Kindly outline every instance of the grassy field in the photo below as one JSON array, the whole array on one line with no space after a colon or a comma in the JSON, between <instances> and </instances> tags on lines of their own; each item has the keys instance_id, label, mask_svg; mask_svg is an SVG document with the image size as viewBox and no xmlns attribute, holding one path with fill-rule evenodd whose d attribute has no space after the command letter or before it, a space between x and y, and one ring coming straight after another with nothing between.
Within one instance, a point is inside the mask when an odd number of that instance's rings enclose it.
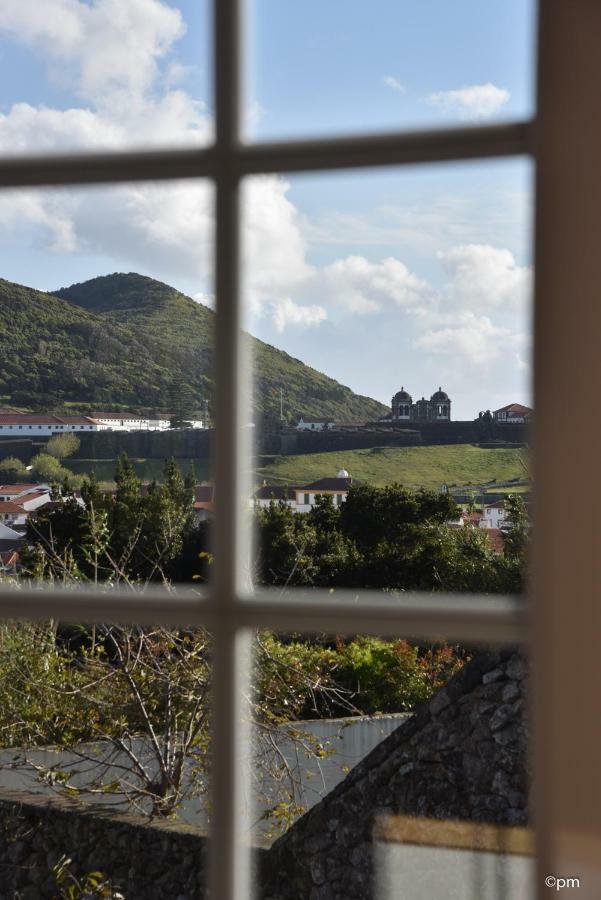
<instances>
[{"instance_id":1,"label":"grassy field","mask_svg":"<svg viewBox=\"0 0 601 900\"><path fill-rule=\"evenodd\" d=\"M114 479L115 468L117 463L117 459L99 460L77 459L65 459L65 464L70 470L79 475L89 474L93 471L100 482L112 483ZM145 482L154 480L161 481L164 464L164 460L152 459L132 459L137 475ZM193 461L198 481L210 478L210 468L208 460L200 460L178 459L177 462L183 475L187 474L190 462Z\"/></svg>"},{"instance_id":2,"label":"grassy field","mask_svg":"<svg viewBox=\"0 0 601 900\"><path fill-rule=\"evenodd\" d=\"M256 475L273 483L302 483L326 476L333 476L342 468L347 469L352 477L379 486L395 482L411 487L439 488L443 484L462 486L482 484L495 480L500 483L527 477L527 452L522 449L484 449L468 444L398 448L376 448L281 457L271 464L258 469Z\"/></svg>"}]
</instances>

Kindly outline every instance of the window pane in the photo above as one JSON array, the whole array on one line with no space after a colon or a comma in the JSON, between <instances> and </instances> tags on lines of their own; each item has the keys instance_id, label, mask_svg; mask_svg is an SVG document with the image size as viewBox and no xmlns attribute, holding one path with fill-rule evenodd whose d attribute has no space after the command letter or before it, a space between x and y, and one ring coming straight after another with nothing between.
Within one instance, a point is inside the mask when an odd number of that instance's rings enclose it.
<instances>
[{"instance_id":1,"label":"window pane","mask_svg":"<svg viewBox=\"0 0 601 900\"><path fill-rule=\"evenodd\" d=\"M301 4L282 3L277 0L253 0L247 36L249 67L247 132L253 138L277 138L339 132L408 128L436 127L529 117L534 109L534 0L509 0L503 3L484 4L476 0L432 0L426 3L390 0L373 5L354 0L325 3L314 0Z\"/></svg>"},{"instance_id":2,"label":"window pane","mask_svg":"<svg viewBox=\"0 0 601 900\"><path fill-rule=\"evenodd\" d=\"M74 0L70 3L46 0L43 15L36 0L10 1L0 9L0 155L158 146L194 146L209 143L212 133L208 0L139 0L123 3L113 0Z\"/></svg>"},{"instance_id":3,"label":"window pane","mask_svg":"<svg viewBox=\"0 0 601 900\"><path fill-rule=\"evenodd\" d=\"M534 871L529 807L528 728L526 717L527 661L516 649L501 650L369 636L262 632L255 640L253 778L249 785L249 801L255 804L255 841L270 841L261 875L266 893L286 900L312 896L388 900L399 897L513 900L534 897Z\"/></svg>"},{"instance_id":4,"label":"window pane","mask_svg":"<svg viewBox=\"0 0 601 900\"><path fill-rule=\"evenodd\" d=\"M212 278L213 195L209 182L177 182L69 190L7 191L0 195L0 237L4 262L0 290L0 549L18 554L21 575L81 582L100 581L146 583L183 581L202 585L210 568L207 522L213 515L212 444L214 314Z\"/></svg>"},{"instance_id":5,"label":"window pane","mask_svg":"<svg viewBox=\"0 0 601 900\"><path fill-rule=\"evenodd\" d=\"M510 593L522 590L528 536L529 459L528 430L532 409L530 382L531 243L530 234L531 170L526 160L285 178L276 175L249 180L245 194L245 295L249 329L254 334L255 508L257 547L254 562L257 583L291 587Z\"/></svg>"}]
</instances>

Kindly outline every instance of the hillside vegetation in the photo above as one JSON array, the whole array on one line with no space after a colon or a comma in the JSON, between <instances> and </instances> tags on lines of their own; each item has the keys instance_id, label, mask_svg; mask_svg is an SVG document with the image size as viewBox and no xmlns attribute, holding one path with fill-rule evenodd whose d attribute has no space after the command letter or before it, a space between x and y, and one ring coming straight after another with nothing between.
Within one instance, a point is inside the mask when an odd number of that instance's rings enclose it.
<instances>
[{"instance_id":1,"label":"hillside vegetation","mask_svg":"<svg viewBox=\"0 0 601 900\"><path fill-rule=\"evenodd\" d=\"M95 407L171 410L176 396L184 399L191 412L202 411L205 400L213 402L213 311L161 282L133 273L99 277L49 294L0 279L0 402L24 407L56 410ZM276 348L249 336L253 353L255 377L255 415L279 415L279 389L283 388L285 412L290 420L302 414L334 417L340 421L380 417L386 408L374 400L356 395L348 388Z\"/></svg>"},{"instance_id":2,"label":"hillside vegetation","mask_svg":"<svg viewBox=\"0 0 601 900\"><path fill-rule=\"evenodd\" d=\"M500 483L526 477L527 456L523 449L482 449L473 445L442 445L404 448L377 448L330 452L283 457L257 471L257 475L268 482L298 484L306 483L324 476L332 476L342 468L346 468L352 477L379 486L397 482L408 487L424 487L437 490L444 482L450 485L481 484L495 480Z\"/></svg>"}]
</instances>

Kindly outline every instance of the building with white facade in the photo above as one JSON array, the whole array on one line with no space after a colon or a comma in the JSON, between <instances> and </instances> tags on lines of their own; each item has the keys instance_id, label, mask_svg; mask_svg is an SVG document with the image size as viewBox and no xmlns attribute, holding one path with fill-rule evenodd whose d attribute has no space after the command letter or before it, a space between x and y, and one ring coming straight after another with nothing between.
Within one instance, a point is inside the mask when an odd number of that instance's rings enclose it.
<instances>
[{"instance_id":1,"label":"building with white facade","mask_svg":"<svg viewBox=\"0 0 601 900\"><path fill-rule=\"evenodd\" d=\"M49 414L33 414L17 412L2 412L0 416L0 437L42 437L53 436L57 434L71 433L94 432L99 430L99 425L89 416L61 416Z\"/></svg>"},{"instance_id":2,"label":"building with white facade","mask_svg":"<svg viewBox=\"0 0 601 900\"><path fill-rule=\"evenodd\" d=\"M531 420L533 413L533 409L518 403L512 403L493 412L494 421L500 424L524 424Z\"/></svg>"},{"instance_id":3,"label":"building with white facade","mask_svg":"<svg viewBox=\"0 0 601 900\"><path fill-rule=\"evenodd\" d=\"M331 501L338 506L346 501L353 479L346 470L342 469L333 477L325 477L305 485L297 486L292 485L288 486L263 484L253 495L253 504L259 507L266 508L273 502L287 504L295 513L307 513L315 506L317 497L324 496L330 497Z\"/></svg>"},{"instance_id":4,"label":"building with white facade","mask_svg":"<svg viewBox=\"0 0 601 900\"><path fill-rule=\"evenodd\" d=\"M500 500L492 504L483 506L482 515L479 524L479 528L486 528L501 529L506 522L507 514L504 500Z\"/></svg>"},{"instance_id":5,"label":"building with white facade","mask_svg":"<svg viewBox=\"0 0 601 900\"><path fill-rule=\"evenodd\" d=\"M139 413L121 412L93 412L90 417L97 423L99 431L161 431L169 429L171 420L169 416L161 414L156 414L149 416L143 416ZM203 420L193 420L189 422L193 429L201 429L205 427Z\"/></svg>"},{"instance_id":6,"label":"building with white facade","mask_svg":"<svg viewBox=\"0 0 601 900\"><path fill-rule=\"evenodd\" d=\"M297 430L312 430L317 431L326 430L334 427L336 423L332 418L306 417L308 418L301 417L298 421L296 426Z\"/></svg>"}]
</instances>

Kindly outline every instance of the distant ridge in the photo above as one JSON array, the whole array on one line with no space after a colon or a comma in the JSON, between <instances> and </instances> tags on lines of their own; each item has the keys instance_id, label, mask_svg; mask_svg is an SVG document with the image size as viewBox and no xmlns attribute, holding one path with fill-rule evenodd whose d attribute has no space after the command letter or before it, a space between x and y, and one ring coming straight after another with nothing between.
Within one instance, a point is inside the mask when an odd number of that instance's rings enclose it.
<instances>
[{"instance_id":1,"label":"distant ridge","mask_svg":"<svg viewBox=\"0 0 601 900\"><path fill-rule=\"evenodd\" d=\"M0 279L0 405L46 408L122 407L164 409L171 407L174 391L185 394L188 401L199 406L213 399L213 346L214 312L167 285L136 273L114 273L47 293ZM301 415L330 416L340 421L370 420L382 415L386 408L377 401L355 394L348 388L280 350L249 336L254 360L255 381L254 416L279 417L280 387L284 393L284 411L290 419Z\"/></svg>"}]
</instances>

